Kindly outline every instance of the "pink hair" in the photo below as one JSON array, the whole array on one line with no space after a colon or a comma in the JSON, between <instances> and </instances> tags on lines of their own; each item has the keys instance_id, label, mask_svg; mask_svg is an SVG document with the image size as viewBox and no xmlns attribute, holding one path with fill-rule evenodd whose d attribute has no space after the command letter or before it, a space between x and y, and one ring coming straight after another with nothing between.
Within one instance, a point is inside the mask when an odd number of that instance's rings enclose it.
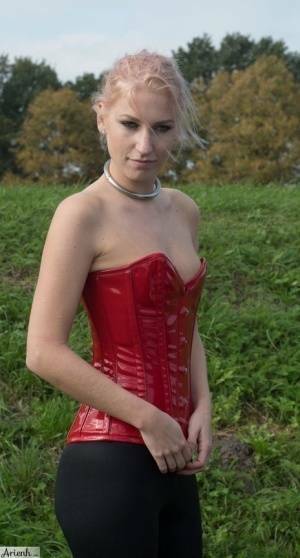
<instances>
[{"instance_id":1,"label":"pink hair","mask_svg":"<svg viewBox=\"0 0 300 558\"><path fill-rule=\"evenodd\" d=\"M165 90L170 94L173 101L173 109L178 135L178 140L182 146L196 144L203 147L205 143L196 131L196 126L200 124L197 110L188 84L181 73L174 59L160 54L143 49L135 54L126 54L115 62L112 68L104 74L104 83L91 97L93 110L98 113L99 107L97 106L100 101L109 109L118 96L125 91L133 102L134 91L141 85L145 85L156 91Z\"/></svg>"}]
</instances>

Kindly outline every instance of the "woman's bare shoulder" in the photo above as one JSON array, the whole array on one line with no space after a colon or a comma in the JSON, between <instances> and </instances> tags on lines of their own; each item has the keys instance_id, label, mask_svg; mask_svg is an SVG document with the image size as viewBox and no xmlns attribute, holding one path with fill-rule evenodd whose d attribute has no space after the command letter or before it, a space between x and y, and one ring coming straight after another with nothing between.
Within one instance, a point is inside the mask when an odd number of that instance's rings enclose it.
<instances>
[{"instance_id":1,"label":"woman's bare shoulder","mask_svg":"<svg viewBox=\"0 0 300 558\"><path fill-rule=\"evenodd\" d=\"M179 207L180 207L190 215L192 219L199 218L200 216L200 209L197 203L189 195L182 191L175 188L167 188L169 196L173 203L177 203Z\"/></svg>"},{"instance_id":2,"label":"woman's bare shoulder","mask_svg":"<svg viewBox=\"0 0 300 558\"><path fill-rule=\"evenodd\" d=\"M199 248L198 243L198 237L199 229L201 218L201 214L200 209L197 203L189 196L180 190L173 189L172 194L174 202L181 211L184 218L190 229L193 243L197 252Z\"/></svg>"},{"instance_id":3,"label":"woman's bare shoulder","mask_svg":"<svg viewBox=\"0 0 300 558\"><path fill-rule=\"evenodd\" d=\"M35 354L35 346L43 341L57 343L67 343L73 320L81 298L83 289L96 252L94 217L94 212L91 202L79 192L66 197L57 206L51 221L46 237L43 249L30 318L28 349L31 354Z\"/></svg>"},{"instance_id":4,"label":"woman's bare shoulder","mask_svg":"<svg viewBox=\"0 0 300 558\"><path fill-rule=\"evenodd\" d=\"M99 210L101 210L101 200L98 196L98 199L90 193L86 192L84 191L77 192L63 198L57 206L56 211L64 212L66 216L70 213L74 214L74 212L83 219L84 223L88 222L89 220L92 225L94 221L99 223Z\"/></svg>"}]
</instances>

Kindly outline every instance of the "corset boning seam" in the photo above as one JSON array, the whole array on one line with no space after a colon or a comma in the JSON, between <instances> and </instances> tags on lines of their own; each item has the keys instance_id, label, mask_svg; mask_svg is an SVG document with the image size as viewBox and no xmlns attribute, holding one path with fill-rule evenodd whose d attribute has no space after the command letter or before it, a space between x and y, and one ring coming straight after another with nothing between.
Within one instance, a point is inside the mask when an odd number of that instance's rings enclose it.
<instances>
[{"instance_id":1,"label":"corset boning seam","mask_svg":"<svg viewBox=\"0 0 300 558\"><path fill-rule=\"evenodd\" d=\"M99 343L101 359L101 364L103 368L103 374L108 377L108 379L117 383L117 363L115 343L113 341L113 337L112 332L110 326L110 322L107 315L107 309L105 304L103 302L100 306L104 316L105 316L105 321L107 329L109 332L110 348L110 352L114 355L113 359L112 376L105 373L105 365L104 360L105 356L105 352L101 343ZM98 410L104 414L103 418L103 422L101 430L101 434L109 434L112 419L110 414L105 411Z\"/></svg>"},{"instance_id":2,"label":"corset boning seam","mask_svg":"<svg viewBox=\"0 0 300 558\"><path fill-rule=\"evenodd\" d=\"M166 358L167 350L167 342L168 338L167 333L167 329L165 321L165 306L166 302L165 289L165 267L162 272L160 265L164 265L164 262L160 262L156 275L158 284L158 288L154 292L160 292L162 296L158 297L159 312L158 319L162 327L157 328L159 338L158 339L159 365L160 365L162 384L163 388L164 402L166 406L165 412L173 413L172 394L171 388L170 371L169 363Z\"/></svg>"},{"instance_id":3,"label":"corset boning seam","mask_svg":"<svg viewBox=\"0 0 300 558\"><path fill-rule=\"evenodd\" d=\"M143 387L145 395L145 400L149 402L149 395L145 364L145 356L143 344L141 342L141 334L139 314L139 307L133 295L134 291L134 283L133 276L134 272L131 268L130 273L130 287L131 304L134 309L134 318L132 319L132 314L129 319L132 320L132 330L135 332L135 343L142 358L143 382ZM137 360L137 350L135 350L135 357L136 367L138 370L139 366ZM138 371L137 375L140 379L140 374ZM137 387L138 394L139 392Z\"/></svg>"}]
</instances>

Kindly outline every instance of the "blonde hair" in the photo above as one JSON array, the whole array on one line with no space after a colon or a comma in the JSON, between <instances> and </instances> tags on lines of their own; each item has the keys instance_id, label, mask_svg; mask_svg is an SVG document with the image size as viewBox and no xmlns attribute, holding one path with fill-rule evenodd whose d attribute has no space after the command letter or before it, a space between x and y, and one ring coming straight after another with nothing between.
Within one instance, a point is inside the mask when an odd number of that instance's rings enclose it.
<instances>
[{"instance_id":1,"label":"blonde hair","mask_svg":"<svg viewBox=\"0 0 300 558\"><path fill-rule=\"evenodd\" d=\"M92 108L97 114L99 110L98 103L103 102L108 109L125 90L132 102L135 90L142 84L147 86L155 91L167 90L170 94L173 101L174 115L179 145L179 150L185 146L194 146L194 144L204 147L206 142L198 134L196 129L200 122L197 109L188 84L181 73L174 59L160 54L143 49L135 54L126 54L115 62L112 68L104 73L104 80L100 88L91 95ZM170 156L174 159L173 155L169 152Z\"/></svg>"}]
</instances>

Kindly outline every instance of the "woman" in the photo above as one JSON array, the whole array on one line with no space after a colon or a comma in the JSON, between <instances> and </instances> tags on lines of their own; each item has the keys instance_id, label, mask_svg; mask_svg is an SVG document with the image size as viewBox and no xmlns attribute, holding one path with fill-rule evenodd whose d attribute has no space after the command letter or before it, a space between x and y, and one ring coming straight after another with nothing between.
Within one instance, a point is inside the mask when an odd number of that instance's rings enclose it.
<instances>
[{"instance_id":1,"label":"woman","mask_svg":"<svg viewBox=\"0 0 300 558\"><path fill-rule=\"evenodd\" d=\"M122 57L107 74L102 92L93 95L93 107L97 114L98 130L105 136L110 157L101 176L85 189L64 199L56 209L46 239L29 321L26 364L30 370L80 402L80 407L69 430L59 463L55 487L55 512L60 525L75 558L114 558L199 557L202 553L202 525L195 473L202 471L211 449L211 409L204 350L198 332L196 314L206 272L206 260L197 256L199 209L189 196L174 188L162 188L157 175L175 147L182 145L188 134L196 136L192 128L193 104L187 85L172 59L144 50L137 54ZM93 357L90 365L67 346L74 315L81 299L88 315L93 339Z\"/></svg>"}]
</instances>

